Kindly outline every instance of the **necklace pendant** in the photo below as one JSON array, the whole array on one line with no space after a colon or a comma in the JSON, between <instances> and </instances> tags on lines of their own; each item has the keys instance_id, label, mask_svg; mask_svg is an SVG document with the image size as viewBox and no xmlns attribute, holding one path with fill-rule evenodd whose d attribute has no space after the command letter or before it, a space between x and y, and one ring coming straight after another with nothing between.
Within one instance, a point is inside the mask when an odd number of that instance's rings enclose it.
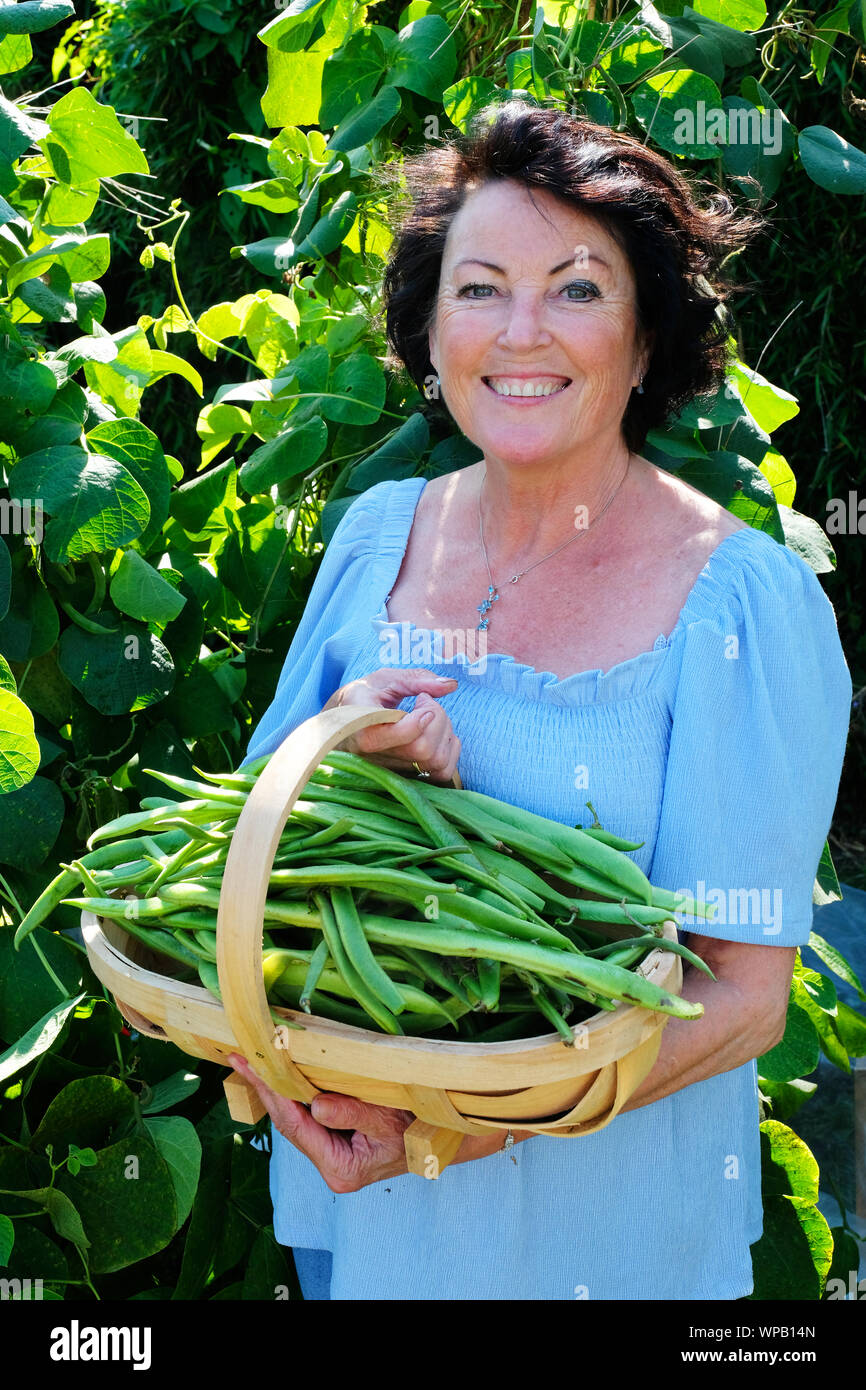
<instances>
[{"instance_id":1,"label":"necklace pendant","mask_svg":"<svg viewBox=\"0 0 866 1390\"><path fill-rule=\"evenodd\" d=\"M488 590L488 597L483 600L477 607L477 611L482 615L482 619L475 630L487 630L490 621L484 616L491 607L494 602L498 600L500 596L493 585L489 585Z\"/></svg>"}]
</instances>

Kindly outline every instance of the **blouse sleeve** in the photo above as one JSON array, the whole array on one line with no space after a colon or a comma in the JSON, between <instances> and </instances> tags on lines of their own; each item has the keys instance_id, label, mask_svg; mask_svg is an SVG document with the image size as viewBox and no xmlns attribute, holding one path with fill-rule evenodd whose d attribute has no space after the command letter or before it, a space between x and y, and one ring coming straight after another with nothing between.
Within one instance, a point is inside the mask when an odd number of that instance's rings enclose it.
<instances>
[{"instance_id":1,"label":"blouse sleeve","mask_svg":"<svg viewBox=\"0 0 866 1390\"><path fill-rule=\"evenodd\" d=\"M253 733L242 766L261 755L274 751L293 729L319 711L339 686L357 640L357 616L374 576L378 533L384 499L382 493L390 485L387 481L375 485L354 500L342 516L327 547L282 668L273 699Z\"/></svg>"},{"instance_id":2,"label":"blouse sleeve","mask_svg":"<svg viewBox=\"0 0 866 1390\"><path fill-rule=\"evenodd\" d=\"M813 571L793 552L764 537L733 572L725 603L721 592L713 597L712 612L686 627L673 711L669 754L654 856L649 875L654 884L716 905L713 919L676 914L681 928L698 934L755 944L804 945L812 927L814 880L834 810L846 744L852 688L833 609Z\"/></svg>"}]
</instances>

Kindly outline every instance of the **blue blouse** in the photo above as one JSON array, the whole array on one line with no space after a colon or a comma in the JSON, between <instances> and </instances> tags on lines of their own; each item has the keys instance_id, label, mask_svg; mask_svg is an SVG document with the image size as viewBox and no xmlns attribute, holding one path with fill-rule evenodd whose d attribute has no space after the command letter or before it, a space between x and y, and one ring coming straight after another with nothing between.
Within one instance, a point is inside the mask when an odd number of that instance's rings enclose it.
<instances>
[{"instance_id":1,"label":"blue blouse","mask_svg":"<svg viewBox=\"0 0 866 1390\"><path fill-rule=\"evenodd\" d=\"M388 620L387 599L398 576L424 478L379 482L348 506L326 551L270 705L251 739L246 761L273 750L296 726L320 710L337 687L383 666L421 666L458 677L458 688L440 699L462 744L458 771L464 785L568 824L588 824L587 800L606 828L644 845L632 856L656 886L689 892L719 906L713 922L678 919L701 934L754 944L803 945L811 932L813 882L834 809L845 748L852 688L831 605L814 573L795 553L750 527L727 535L700 572L670 636L659 634L652 649L613 666L558 678L503 653L444 649L427 629ZM274 1130L270 1171L276 1238L289 1246L333 1251L331 1298L367 1300L738 1299L753 1290L750 1246L762 1232L757 1067L752 1061L623 1115L595 1134L573 1138L534 1136L507 1152L448 1168L434 1181L405 1173L345 1195L332 1193L310 1160Z\"/></svg>"}]
</instances>

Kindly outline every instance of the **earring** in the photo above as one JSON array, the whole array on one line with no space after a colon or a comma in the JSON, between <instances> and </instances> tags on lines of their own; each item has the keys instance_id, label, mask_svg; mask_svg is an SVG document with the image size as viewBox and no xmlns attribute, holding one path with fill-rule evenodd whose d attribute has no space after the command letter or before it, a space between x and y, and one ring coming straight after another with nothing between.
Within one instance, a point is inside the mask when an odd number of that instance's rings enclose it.
<instances>
[{"instance_id":1,"label":"earring","mask_svg":"<svg viewBox=\"0 0 866 1390\"><path fill-rule=\"evenodd\" d=\"M636 388L636 394L644 394L643 377L642 377L639 382Z\"/></svg>"}]
</instances>

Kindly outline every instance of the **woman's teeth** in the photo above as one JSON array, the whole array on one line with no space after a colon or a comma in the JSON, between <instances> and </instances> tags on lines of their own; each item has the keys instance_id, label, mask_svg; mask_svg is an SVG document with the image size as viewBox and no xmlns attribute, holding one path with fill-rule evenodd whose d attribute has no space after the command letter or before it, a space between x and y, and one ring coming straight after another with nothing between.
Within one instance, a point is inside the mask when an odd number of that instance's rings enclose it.
<instances>
[{"instance_id":1,"label":"woman's teeth","mask_svg":"<svg viewBox=\"0 0 866 1390\"><path fill-rule=\"evenodd\" d=\"M549 380L545 381L521 380L513 380L497 378L485 378L485 383L496 393L503 396L516 396L529 397L548 396L559 392L569 385L568 381L553 382Z\"/></svg>"}]
</instances>

